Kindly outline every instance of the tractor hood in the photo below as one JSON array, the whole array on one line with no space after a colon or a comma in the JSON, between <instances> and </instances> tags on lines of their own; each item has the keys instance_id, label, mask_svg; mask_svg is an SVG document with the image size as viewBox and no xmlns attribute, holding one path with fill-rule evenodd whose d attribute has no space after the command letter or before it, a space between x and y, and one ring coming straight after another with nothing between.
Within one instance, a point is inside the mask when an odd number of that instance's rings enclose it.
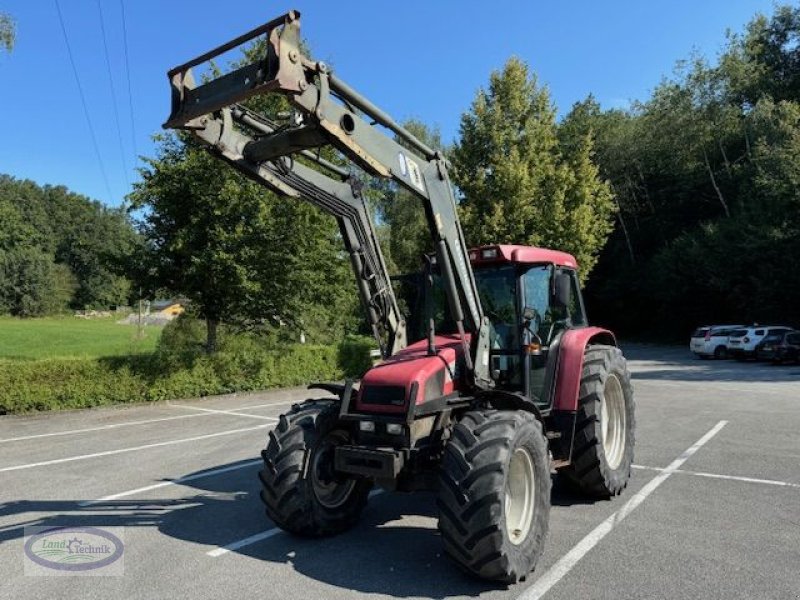
<instances>
[{"instance_id":1,"label":"tractor hood","mask_svg":"<svg viewBox=\"0 0 800 600\"><path fill-rule=\"evenodd\" d=\"M355 405L357 410L365 412L386 413L404 413L409 410L409 400L418 405L451 393L458 389L459 378L463 370L464 354L460 337L455 335L436 335L435 339L436 355L429 355L427 340L422 340L409 346L370 369L362 378Z\"/></svg>"}]
</instances>

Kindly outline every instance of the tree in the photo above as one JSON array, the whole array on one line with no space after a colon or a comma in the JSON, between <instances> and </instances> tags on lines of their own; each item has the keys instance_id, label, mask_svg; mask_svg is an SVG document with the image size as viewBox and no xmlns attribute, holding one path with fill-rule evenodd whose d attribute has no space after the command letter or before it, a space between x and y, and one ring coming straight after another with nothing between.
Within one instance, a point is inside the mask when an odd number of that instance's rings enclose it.
<instances>
[{"instance_id":1,"label":"tree","mask_svg":"<svg viewBox=\"0 0 800 600\"><path fill-rule=\"evenodd\" d=\"M149 290L162 289L191 298L207 325L207 350L216 351L218 324L224 321L242 324L254 321L288 325L314 333L311 337L328 336L352 314L348 302L354 295L348 260L343 256L334 220L306 203L279 198L246 179L188 139L169 134L159 138L159 149L156 158L145 159L146 166L141 171L142 178L129 197L132 211L143 211L140 226L148 245L143 257L143 283Z\"/></svg>"},{"instance_id":2,"label":"tree","mask_svg":"<svg viewBox=\"0 0 800 600\"><path fill-rule=\"evenodd\" d=\"M432 243L421 200L414 194L395 184L377 182L376 202L379 221L384 227L385 245L388 251L384 251L393 269L398 273L411 273L420 271L422 255L433 251ZM402 125L430 148L439 149L443 147L440 131L436 128L431 128L418 119L410 119ZM400 138L396 138L397 142L405 146L406 142Z\"/></svg>"},{"instance_id":3,"label":"tree","mask_svg":"<svg viewBox=\"0 0 800 600\"><path fill-rule=\"evenodd\" d=\"M123 211L108 207L71 192L62 186L38 186L33 182L0 175L0 253L7 253L6 267L15 273L15 290L31 285L32 289L48 291L26 296L45 299L33 302L38 307L34 310L19 310L19 300L0 302L0 311L23 315L62 311L70 306L74 308L105 308L127 303L129 283L124 267L125 259L140 241ZM49 268L40 267L43 262L51 263ZM45 285L43 278L52 280Z\"/></svg>"},{"instance_id":4,"label":"tree","mask_svg":"<svg viewBox=\"0 0 800 600\"><path fill-rule=\"evenodd\" d=\"M507 62L502 71L492 73L488 88L478 92L470 110L462 116L459 139L453 151L454 180L462 196L460 208L468 244L512 243L552 247L573 253L581 266L582 275L586 277L591 271L612 227L611 220L615 207L609 185L600 179L597 166L593 162L593 137L590 132L575 138L569 146L562 146L558 138L555 111L546 88L540 88L525 63L515 57Z\"/></svg>"},{"instance_id":5,"label":"tree","mask_svg":"<svg viewBox=\"0 0 800 600\"><path fill-rule=\"evenodd\" d=\"M756 15L743 34L731 34L716 64L695 56L679 63L675 74L658 85L651 96L623 113L601 110L596 106L575 107L562 124L562 134L570 137L593 130L602 175L610 179L620 204L619 221L585 293L592 314L626 335L683 336L700 322L794 321L800 319L796 307L800 301L800 277L785 261L800 249L800 207L797 192L800 181L800 49L800 8L779 6L771 17Z\"/></svg>"},{"instance_id":6,"label":"tree","mask_svg":"<svg viewBox=\"0 0 800 600\"><path fill-rule=\"evenodd\" d=\"M15 24L12 18L7 13L0 13L0 47L4 47L7 52L11 52L14 46L16 37Z\"/></svg>"}]
</instances>

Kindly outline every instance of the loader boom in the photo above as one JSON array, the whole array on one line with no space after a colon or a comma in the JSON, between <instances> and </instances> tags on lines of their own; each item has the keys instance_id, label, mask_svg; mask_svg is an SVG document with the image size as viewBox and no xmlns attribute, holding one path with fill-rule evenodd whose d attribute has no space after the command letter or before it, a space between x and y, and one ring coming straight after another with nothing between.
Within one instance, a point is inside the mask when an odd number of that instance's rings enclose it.
<instances>
[{"instance_id":1,"label":"loader boom","mask_svg":"<svg viewBox=\"0 0 800 600\"><path fill-rule=\"evenodd\" d=\"M211 151L255 181L284 196L310 201L336 218L357 279L360 296L374 334L385 358L406 346L405 322L400 312L365 199L361 192L361 183L350 170L320 158L320 149L329 145L370 175L390 179L416 195L423 204L448 302L465 348L466 367L477 388L490 388L489 361L489 323L482 310L460 223L444 157L420 141L393 119L330 72L326 64L308 59L301 50L299 12L292 11L168 72L172 90L172 111L164 127L188 130ZM267 35L264 57L196 86L191 69L262 35ZM272 93L284 95L295 112L289 125L280 125L240 104L253 96ZM325 172L307 166L308 161L318 164Z\"/></svg>"}]
</instances>

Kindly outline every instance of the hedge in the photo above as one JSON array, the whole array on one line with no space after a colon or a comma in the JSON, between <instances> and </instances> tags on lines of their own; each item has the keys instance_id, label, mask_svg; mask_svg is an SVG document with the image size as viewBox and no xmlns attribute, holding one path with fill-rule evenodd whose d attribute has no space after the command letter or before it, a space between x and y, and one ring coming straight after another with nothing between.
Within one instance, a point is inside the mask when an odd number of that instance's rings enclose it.
<instances>
[{"instance_id":1,"label":"hedge","mask_svg":"<svg viewBox=\"0 0 800 600\"><path fill-rule=\"evenodd\" d=\"M0 407L12 413L70 408L81 408L110 404L154 401L301 385L317 381L336 381L348 377L359 377L369 365L369 350L374 344L361 338L352 338L337 346L315 345L295 345L280 349L266 349L248 340L240 340L211 355L188 351L179 353L160 350L148 355L94 359L52 359L26 362L0 361Z\"/></svg>"}]
</instances>

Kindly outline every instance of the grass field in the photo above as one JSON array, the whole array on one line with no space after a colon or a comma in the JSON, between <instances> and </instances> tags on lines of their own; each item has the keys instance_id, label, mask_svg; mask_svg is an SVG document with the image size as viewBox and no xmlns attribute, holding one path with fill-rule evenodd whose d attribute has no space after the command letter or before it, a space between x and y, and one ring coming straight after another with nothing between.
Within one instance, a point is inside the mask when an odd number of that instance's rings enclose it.
<instances>
[{"instance_id":1,"label":"grass field","mask_svg":"<svg viewBox=\"0 0 800 600\"><path fill-rule=\"evenodd\" d=\"M116 324L116 318L84 319L69 316L31 319L20 319L8 317L0 317L0 360L32 360L50 358L94 358L134 354L153 351L163 328L149 325L145 329L145 337L140 340L136 339L137 330L136 326Z\"/></svg>"}]
</instances>

